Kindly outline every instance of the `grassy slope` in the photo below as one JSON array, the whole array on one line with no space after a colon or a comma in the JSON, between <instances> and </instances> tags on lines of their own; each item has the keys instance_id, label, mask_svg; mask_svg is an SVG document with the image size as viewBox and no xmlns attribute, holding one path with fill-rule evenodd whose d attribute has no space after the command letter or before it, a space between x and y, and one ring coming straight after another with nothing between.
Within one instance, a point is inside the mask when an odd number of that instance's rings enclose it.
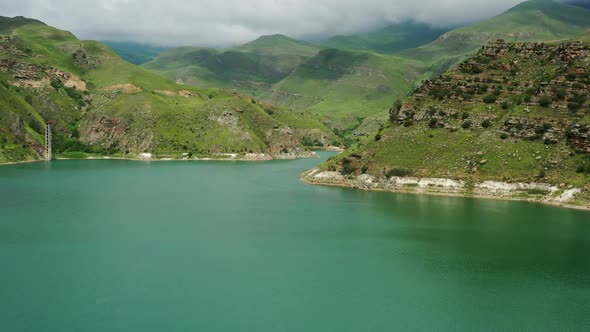
<instances>
[{"instance_id":1,"label":"grassy slope","mask_svg":"<svg viewBox=\"0 0 590 332\"><path fill-rule=\"evenodd\" d=\"M215 86L235 89L256 95L265 90L291 73L299 64L312 57L318 52L318 47L280 35L265 36L237 48L219 51L205 48L187 47L170 50L154 60L146 64L145 68L162 73L188 84L199 86Z\"/></svg>"},{"instance_id":2,"label":"grassy slope","mask_svg":"<svg viewBox=\"0 0 590 332\"><path fill-rule=\"evenodd\" d=\"M360 35L346 36L336 36L317 44L323 47L353 50L360 50L377 52L382 53L389 53L396 52L417 47L433 41L450 29L434 28L424 24L413 22L404 22L391 25L381 30Z\"/></svg>"},{"instance_id":3,"label":"grassy slope","mask_svg":"<svg viewBox=\"0 0 590 332\"><path fill-rule=\"evenodd\" d=\"M264 95L264 99L276 104L295 108L308 109L325 119L333 127L344 132L353 130L367 117L385 111L391 102L391 98L404 98L413 87L415 82L422 78L424 70L421 63L409 60L374 53L329 49L322 51L316 56L301 66L293 73L274 87L274 91Z\"/></svg>"},{"instance_id":4,"label":"grassy slope","mask_svg":"<svg viewBox=\"0 0 590 332\"><path fill-rule=\"evenodd\" d=\"M20 154L12 153L1 161L30 159L31 146L42 144L43 124L47 121L55 124L56 152L69 156L81 156L80 149L87 153L112 154L138 153L148 151L177 157L186 152L200 154L230 152L251 152L277 154L281 151L303 151L300 142L305 137L328 143L335 138L325 127L309 121L308 116L295 113L277 120L283 110L267 111L261 106L253 104L250 98L215 89L199 89L178 85L172 80L126 62L105 45L92 41L80 41L71 34L33 21L19 21L19 24L5 24L2 33L14 37L2 43L10 50L1 55L10 63L16 60L17 66L9 67L3 81L12 83L3 85L1 102L13 105L18 100L19 109L10 112L30 117L38 112L39 124L32 124L39 139L28 144L22 144ZM47 76L47 71L57 69L78 77L87 84L89 92L73 92L74 98L64 88L55 89L47 85L36 88L11 86L20 80L11 76L20 70L30 76L39 78ZM133 85L140 90L130 93L122 93L112 86L121 84ZM19 117L1 125L4 132L22 121ZM83 54L85 63L78 62L73 55L77 52ZM7 137L3 146L14 145L15 137ZM224 121L222 117L225 111L237 121ZM25 97L29 97L32 105L22 102ZM7 149L2 148L2 155L6 155ZM302 123L308 127L296 127ZM190 96L180 96L181 92ZM23 130L30 130L26 125Z\"/></svg>"},{"instance_id":5,"label":"grassy slope","mask_svg":"<svg viewBox=\"0 0 590 332\"><path fill-rule=\"evenodd\" d=\"M480 56L467 61L459 68L445 74L419 89L418 94L406 102L394 123L389 122L381 129L378 138L360 144L350 149L344 154L322 165L322 169L343 170L359 175L363 167L367 173L379 176L400 173L408 175L462 179L469 183L488 180L507 181L544 182L588 187L590 176L576 172L582 164L590 175L590 139L586 136L590 126L590 104L587 92L590 87L590 43L581 48L582 56L573 61L561 60L559 53L547 46L544 51L531 58L513 51L498 57ZM496 103L485 103L482 99L498 88ZM538 105L544 96L549 98L549 106ZM581 142L573 149L571 137L578 137ZM576 94L582 96L576 107L573 102ZM530 93L532 103L523 102ZM471 71L473 64L483 72ZM488 86L488 93L480 90L484 85ZM556 88L566 92L559 97ZM482 124L489 119L489 126ZM508 44L504 49L512 49Z\"/></svg>"},{"instance_id":6,"label":"grassy slope","mask_svg":"<svg viewBox=\"0 0 590 332\"><path fill-rule=\"evenodd\" d=\"M339 37L326 44L343 48L359 48L366 51L357 51L325 49L303 62L287 60L286 55L301 56L300 49L308 50L309 45L278 36L265 37L244 48L249 52L235 52L226 58L218 55L207 60L206 64L188 65L175 69L166 68L170 59L163 61L159 66L172 77L182 78L186 83L224 86L255 95L275 104L298 109L309 109L322 118L324 122L354 141L354 133L362 135L378 128L378 122L386 117L386 111L392 100L406 97L421 80L443 72L476 51L489 40L503 38L508 40L543 41L562 39L574 36L590 27L590 12L584 9L547 0L532 0L490 20L448 32L435 41L421 47L400 52L393 56L374 53L365 50L374 48L383 51L392 50L400 45L407 45L408 39L421 40L407 35L429 35L424 26L414 25L391 27L380 32L348 39ZM276 57L267 62L258 61L250 57L256 49L263 53L275 52ZM296 68L288 67L278 75L273 75L281 62L300 64Z\"/></svg>"},{"instance_id":7,"label":"grassy slope","mask_svg":"<svg viewBox=\"0 0 590 332\"><path fill-rule=\"evenodd\" d=\"M34 160L38 159L38 154L34 149L35 146L39 146L44 143L44 139L42 135L44 131L45 123L38 113L27 104L20 95L9 86L0 83L0 163L18 160Z\"/></svg>"},{"instance_id":8,"label":"grassy slope","mask_svg":"<svg viewBox=\"0 0 590 332\"><path fill-rule=\"evenodd\" d=\"M435 41L426 45L414 49L401 52L400 55L433 63L439 63L442 59L453 58L459 60L476 52L483 44L496 39L503 39L509 41L548 41L569 38L590 28L590 10L557 2L552 0L530 0L519 5L504 13L486 21L454 30L445 34Z\"/></svg>"},{"instance_id":9,"label":"grassy slope","mask_svg":"<svg viewBox=\"0 0 590 332\"><path fill-rule=\"evenodd\" d=\"M134 64L139 65L146 63L156 58L163 52L167 50L167 48L161 47L157 47L146 45L134 43L127 42L123 42L103 41L102 43L107 46L114 50L117 54L127 61Z\"/></svg>"}]
</instances>

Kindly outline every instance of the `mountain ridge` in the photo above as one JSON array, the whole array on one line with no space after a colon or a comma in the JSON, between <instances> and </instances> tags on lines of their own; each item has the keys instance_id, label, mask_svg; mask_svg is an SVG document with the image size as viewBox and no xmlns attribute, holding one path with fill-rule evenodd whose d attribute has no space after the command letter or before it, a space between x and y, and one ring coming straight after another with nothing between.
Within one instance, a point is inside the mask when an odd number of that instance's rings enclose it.
<instances>
[{"instance_id":1,"label":"mountain ridge","mask_svg":"<svg viewBox=\"0 0 590 332\"><path fill-rule=\"evenodd\" d=\"M46 124L51 123L54 130L54 151L57 157L79 158L89 156L104 156L132 158L148 153L158 158L189 158L198 157L225 158L229 154L236 157L250 155L254 158L293 158L313 155L305 146L339 144L338 140L328 129L307 113L290 111L270 106L243 95L218 89L201 89L179 85L172 80L126 62L108 47L96 41L81 41L68 32L29 21L0 36L0 100L5 107L0 108L0 162L38 160L44 151L44 132Z\"/></svg>"}]
</instances>

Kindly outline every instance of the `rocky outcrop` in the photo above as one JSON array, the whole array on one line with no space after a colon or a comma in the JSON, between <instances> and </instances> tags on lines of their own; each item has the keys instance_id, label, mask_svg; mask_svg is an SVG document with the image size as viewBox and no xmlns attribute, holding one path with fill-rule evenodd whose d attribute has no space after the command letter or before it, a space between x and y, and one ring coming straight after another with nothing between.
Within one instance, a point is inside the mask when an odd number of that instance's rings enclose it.
<instances>
[{"instance_id":1,"label":"rocky outcrop","mask_svg":"<svg viewBox=\"0 0 590 332\"><path fill-rule=\"evenodd\" d=\"M417 90L412 100L398 109L391 109L391 121L396 124L409 126L415 123L427 123L432 128L445 128L451 131L457 131L463 126L475 130L486 130L485 126L479 125L488 120L492 121L501 114L493 109L501 108L508 110L516 106L523 108L526 114L510 116L498 131L498 135L504 135L508 138L541 141L547 144L555 144L561 141L567 141L577 152L590 152L590 137L588 133L588 125L579 121L590 109L590 44L579 42L567 42L559 44L529 43L507 43L501 40L486 44L476 56L460 64L457 69L424 82ZM481 104L488 105L489 112L470 112L470 108ZM547 110L557 115L549 117L542 113L534 116L540 110ZM430 101L435 101L436 106L423 107Z\"/></svg>"},{"instance_id":2,"label":"rocky outcrop","mask_svg":"<svg viewBox=\"0 0 590 332\"><path fill-rule=\"evenodd\" d=\"M590 209L590 201L578 200L578 196L586 193L585 188L563 188L545 183L513 183L494 181L486 181L479 183L469 184L461 180L438 178L392 177L377 177L367 174L356 176L343 176L340 172L330 171L324 171L316 168L302 174L302 180L311 184L348 187L370 191L381 191L403 193L424 194L488 198L512 200L523 200L583 209Z\"/></svg>"}]
</instances>

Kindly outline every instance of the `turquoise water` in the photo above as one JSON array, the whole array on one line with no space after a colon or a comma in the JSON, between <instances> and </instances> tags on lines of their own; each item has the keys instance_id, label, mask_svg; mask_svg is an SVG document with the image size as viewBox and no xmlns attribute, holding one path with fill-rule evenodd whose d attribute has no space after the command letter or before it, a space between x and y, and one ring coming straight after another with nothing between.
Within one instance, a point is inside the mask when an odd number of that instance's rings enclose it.
<instances>
[{"instance_id":1,"label":"turquoise water","mask_svg":"<svg viewBox=\"0 0 590 332\"><path fill-rule=\"evenodd\" d=\"M318 163L317 159L262 163L218 162L180 162L148 163L121 161L62 161L0 167L0 331L478 331L485 330L590 331L590 213L525 203L376 193L305 185L298 181L298 174Z\"/></svg>"}]
</instances>

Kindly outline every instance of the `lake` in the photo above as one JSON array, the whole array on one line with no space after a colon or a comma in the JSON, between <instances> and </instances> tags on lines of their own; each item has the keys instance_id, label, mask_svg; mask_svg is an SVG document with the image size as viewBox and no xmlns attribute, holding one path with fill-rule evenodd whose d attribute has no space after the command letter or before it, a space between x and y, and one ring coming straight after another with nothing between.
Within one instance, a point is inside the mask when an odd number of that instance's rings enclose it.
<instances>
[{"instance_id":1,"label":"lake","mask_svg":"<svg viewBox=\"0 0 590 332\"><path fill-rule=\"evenodd\" d=\"M517 330L540 331L590 331L590 213L529 203L378 193L307 185L299 182L299 174L320 162L316 160L261 162L144 162L95 160L27 164L0 166L0 330L5 331L449 331Z\"/></svg>"}]
</instances>

